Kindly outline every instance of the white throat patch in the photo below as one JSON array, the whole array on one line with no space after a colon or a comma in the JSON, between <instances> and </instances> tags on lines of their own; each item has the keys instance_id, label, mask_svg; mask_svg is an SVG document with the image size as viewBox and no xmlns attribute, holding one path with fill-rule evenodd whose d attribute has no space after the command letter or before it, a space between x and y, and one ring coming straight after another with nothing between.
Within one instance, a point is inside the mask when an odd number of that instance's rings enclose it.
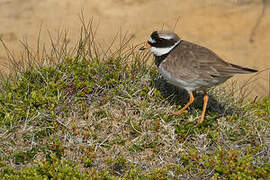
<instances>
[{"instance_id":1,"label":"white throat patch","mask_svg":"<svg viewBox=\"0 0 270 180\"><path fill-rule=\"evenodd\" d=\"M180 40L176 42L173 46L164 48L151 47L150 50L155 56L160 56L164 55L168 53L177 45L182 41Z\"/></svg>"}]
</instances>

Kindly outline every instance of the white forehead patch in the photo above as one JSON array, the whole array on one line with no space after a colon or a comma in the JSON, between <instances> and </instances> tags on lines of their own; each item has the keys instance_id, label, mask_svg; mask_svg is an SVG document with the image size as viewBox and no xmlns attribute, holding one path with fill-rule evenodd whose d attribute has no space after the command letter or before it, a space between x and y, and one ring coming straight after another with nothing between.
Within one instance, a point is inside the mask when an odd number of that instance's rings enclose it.
<instances>
[{"instance_id":1,"label":"white forehead patch","mask_svg":"<svg viewBox=\"0 0 270 180\"><path fill-rule=\"evenodd\" d=\"M161 35L158 37L169 40L174 38L170 35Z\"/></svg>"},{"instance_id":2,"label":"white forehead patch","mask_svg":"<svg viewBox=\"0 0 270 180\"><path fill-rule=\"evenodd\" d=\"M156 41L150 37L148 41L151 43L154 43L152 44L156 43Z\"/></svg>"}]
</instances>

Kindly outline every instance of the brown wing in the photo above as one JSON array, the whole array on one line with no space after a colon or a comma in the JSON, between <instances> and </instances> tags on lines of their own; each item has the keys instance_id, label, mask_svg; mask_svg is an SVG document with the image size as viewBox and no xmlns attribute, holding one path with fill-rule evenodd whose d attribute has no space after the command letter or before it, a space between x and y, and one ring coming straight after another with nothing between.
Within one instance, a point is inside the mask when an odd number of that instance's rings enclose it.
<instances>
[{"instance_id":1,"label":"brown wing","mask_svg":"<svg viewBox=\"0 0 270 180\"><path fill-rule=\"evenodd\" d=\"M165 61L162 62L162 66L168 71L172 74L175 74L177 78L188 80L192 80L194 79L198 80L211 81L215 77L221 77L228 78L236 74L242 74L247 73L256 72L256 70L245 68L235 65L226 62L220 58L212 51L204 47L186 41L182 41L168 56Z\"/></svg>"}]
</instances>

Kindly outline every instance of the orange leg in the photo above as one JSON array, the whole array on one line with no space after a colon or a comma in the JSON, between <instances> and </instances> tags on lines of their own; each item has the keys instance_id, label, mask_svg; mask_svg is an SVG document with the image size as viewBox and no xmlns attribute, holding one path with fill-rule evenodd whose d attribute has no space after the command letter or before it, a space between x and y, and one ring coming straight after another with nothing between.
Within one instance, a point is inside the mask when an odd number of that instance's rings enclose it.
<instances>
[{"instance_id":1,"label":"orange leg","mask_svg":"<svg viewBox=\"0 0 270 180\"><path fill-rule=\"evenodd\" d=\"M189 96L190 94L190 98L189 101L182 109L178 110L180 111L174 112L169 113L172 115L176 115L180 116L183 112L185 110L194 102L194 97L192 92L190 92Z\"/></svg>"},{"instance_id":2,"label":"orange leg","mask_svg":"<svg viewBox=\"0 0 270 180\"><path fill-rule=\"evenodd\" d=\"M203 108L201 117L200 122L201 124L204 120L206 110L209 97L205 92L205 94L203 99L204 101Z\"/></svg>"}]
</instances>

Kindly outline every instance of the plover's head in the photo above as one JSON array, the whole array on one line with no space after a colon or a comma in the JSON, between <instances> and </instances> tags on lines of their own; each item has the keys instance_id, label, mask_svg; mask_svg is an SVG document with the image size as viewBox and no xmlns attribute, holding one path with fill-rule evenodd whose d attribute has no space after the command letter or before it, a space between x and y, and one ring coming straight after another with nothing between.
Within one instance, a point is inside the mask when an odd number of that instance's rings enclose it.
<instances>
[{"instance_id":1,"label":"plover's head","mask_svg":"<svg viewBox=\"0 0 270 180\"><path fill-rule=\"evenodd\" d=\"M161 56L166 54L170 52L175 46L179 44L181 40L178 35L171 31L168 31L162 30L160 31L155 31L151 34L146 46L145 46L139 49L141 50L148 49L156 56Z\"/></svg>"}]
</instances>

